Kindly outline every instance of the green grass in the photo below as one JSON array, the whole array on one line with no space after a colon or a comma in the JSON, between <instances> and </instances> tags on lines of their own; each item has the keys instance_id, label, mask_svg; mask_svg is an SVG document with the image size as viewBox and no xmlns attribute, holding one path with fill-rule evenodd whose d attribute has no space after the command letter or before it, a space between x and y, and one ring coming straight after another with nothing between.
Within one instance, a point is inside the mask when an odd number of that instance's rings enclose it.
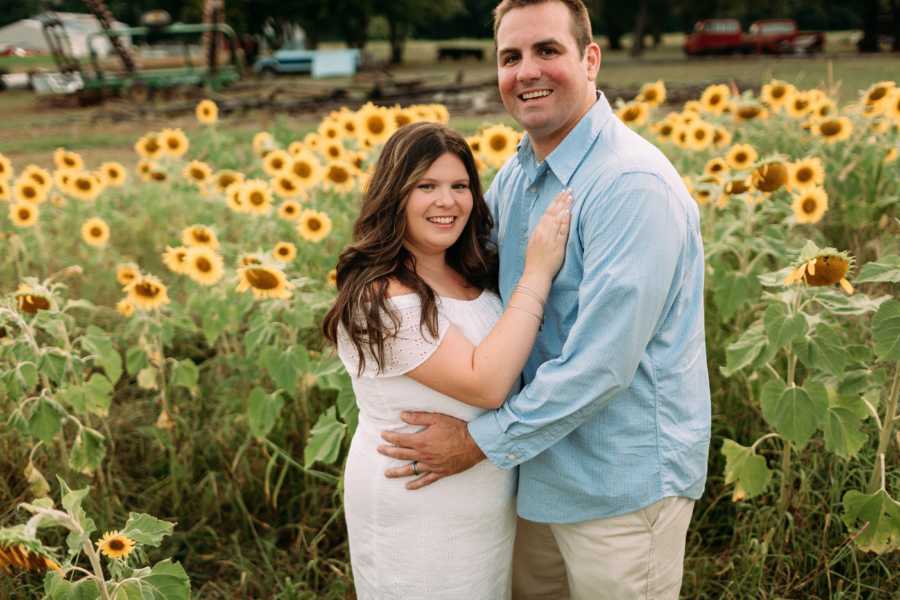
<instances>
[{"instance_id":1,"label":"green grass","mask_svg":"<svg viewBox=\"0 0 900 600\"><path fill-rule=\"evenodd\" d=\"M55 64L52 56L44 55L36 55L32 56L27 56L23 57L9 56L0 57L0 70L5 70L11 72L22 72L38 68L54 68Z\"/></svg>"}]
</instances>

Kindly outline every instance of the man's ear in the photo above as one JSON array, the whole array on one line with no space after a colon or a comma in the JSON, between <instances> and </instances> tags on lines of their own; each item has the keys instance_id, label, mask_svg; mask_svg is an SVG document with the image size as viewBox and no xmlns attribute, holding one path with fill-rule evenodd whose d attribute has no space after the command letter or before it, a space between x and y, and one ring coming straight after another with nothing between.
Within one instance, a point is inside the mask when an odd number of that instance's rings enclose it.
<instances>
[{"instance_id":1,"label":"man's ear","mask_svg":"<svg viewBox=\"0 0 900 600\"><path fill-rule=\"evenodd\" d=\"M585 49L585 56L588 79L593 82L596 78L599 71L602 56L600 46L595 42L591 42Z\"/></svg>"}]
</instances>

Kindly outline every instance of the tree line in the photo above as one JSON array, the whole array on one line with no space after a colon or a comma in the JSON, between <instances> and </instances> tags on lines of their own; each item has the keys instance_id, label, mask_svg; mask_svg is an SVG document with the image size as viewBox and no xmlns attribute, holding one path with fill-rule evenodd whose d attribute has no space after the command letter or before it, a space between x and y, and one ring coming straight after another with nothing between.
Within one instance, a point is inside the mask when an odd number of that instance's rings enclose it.
<instances>
[{"instance_id":1,"label":"tree line","mask_svg":"<svg viewBox=\"0 0 900 600\"><path fill-rule=\"evenodd\" d=\"M404 43L410 37L438 39L457 38L486 38L492 35L491 13L498 0L225 0L225 21L239 33L265 38L269 47L280 48L298 27L304 30L308 47L314 47L324 41L341 40L351 47L362 48L373 38L387 39L391 47L391 62L402 62ZM609 49L618 51L626 34L633 35L632 53L639 54L647 44L658 44L664 32L690 31L697 20L715 17L737 17L745 26L760 18L789 17L795 19L801 29L828 30L860 29L863 33L859 50L873 52L879 50L879 38L893 37L893 51L900 51L900 0L585 0L590 12L595 34L607 36ZM175 21L198 22L202 20L203 0L107 0L107 5L118 20L137 26L143 13L153 9L166 9ZM0 0L0 26L48 10L86 12L81 0Z\"/></svg>"}]
</instances>

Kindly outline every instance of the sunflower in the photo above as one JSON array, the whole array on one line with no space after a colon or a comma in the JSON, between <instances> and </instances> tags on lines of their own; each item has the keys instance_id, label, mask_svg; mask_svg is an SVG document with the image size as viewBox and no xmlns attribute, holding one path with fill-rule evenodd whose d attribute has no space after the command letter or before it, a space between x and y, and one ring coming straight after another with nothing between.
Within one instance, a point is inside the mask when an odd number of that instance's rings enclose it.
<instances>
[{"instance_id":1,"label":"sunflower","mask_svg":"<svg viewBox=\"0 0 900 600\"><path fill-rule=\"evenodd\" d=\"M259 264L247 266L238 269L239 281L235 291L242 292L250 290L256 299L265 299L269 298L280 299L289 299L292 294L291 290L293 286L287 279L283 272L276 267Z\"/></svg>"},{"instance_id":2,"label":"sunflower","mask_svg":"<svg viewBox=\"0 0 900 600\"><path fill-rule=\"evenodd\" d=\"M115 187L122 187L127 180L127 171L121 163L114 161L101 163L100 170L105 176L108 185Z\"/></svg>"},{"instance_id":3,"label":"sunflower","mask_svg":"<svg viewBox=\"0 0 900 600\"><path fill-rule=\"evenodd\" d=\"M768 83L763 85L761 91L761 97L762 101L769 105L774 110L780 110L796 91L796 89L792 84L782 81L773 79Z\"/></svg>"},{"instance_id":4,"label":"sunflower","mask_svg":"<svg viewBox=\"0 0 900 600\"><path fill-rule=\"evenodd\" d=\"M704 167L704 173L708 175L719 176L726 174L729 170L727 162L721 158L717 157L709 160Z\"/></svg>"},{"instance_id":5,"label":"sunflower","mask_svg":"<svg viewBox=\"0 0 900 600\"><path fill-rule=\"evenodd\" d=\"M846 278L847 274L853 263L853 259L847 252L839 252L833 248L819 249L813 242L808 242L801 253L798 261L784 280L784 286L802 282L810 286L831 286L837 284L848 294L852 294L855 290Z\"/></svg>"},{"instance_id":6,"label":"sunflower","mask_svg":"<svg viewBox=\"0 0 900 600\"><path fill-rule=\"evenodd\" d=\"M26 571L44 572L50 570L57 571L61 570L60 566L53 560L34 551L21 544L15 545L4 543L0 548L0 570L12 576L17 568Z\"/></svg>"},{"instance_id":7,"label":"sunflower","mask_svg":"<svg viewBox=\"0 0 900 600\"><path fill-rule=\"evenodd\" d=\"M724 127L720 125L714 125L713 144L716 148L724 148L729 146L732 141L732 134Z\"/></svg>"},{"instance_id":8,"label":"sunflower","mask_svg":"<svg viewBox=\"0 0 900 600\"><path fill-rule=\"evenodd\" d=\"M736 144L729 149L725 159L729 166L733 170L743 170L748 168L757 161L758 156L757 152L753 147L748 144Z\"/></svg>"},{"instance_id":9,"label":"sunflower","mask_svg":"<svg viewBox=\"0 0 900 600\"><path fill-rule=\"evenodd\" d=\"M652 131L656 134L657 139L661 142L665 142L670 141L677 125L676 121L668 120L664 120L652 124L650 127Z\"/></svg>"},{"instance_id":10,"label":"sunflower","mask_svg":"<svg viewBox=\"0 0 900 600\"><path fill-rule=\"evenodd\" d=\"M198 103L195 109L195 115L199 122L206 125L211 125L216 123L218 119L218 107L214 101L208 99L204 99Z\"/></svg>"},{"instance_id":11,"label":"sunflower","mask_svg":"<svg viewBox=\"0 0 900 600\"><path fill-rule=\"evenodd\" d=\"M330 269L326 276L326 284L330 287L335 288L337 285L337 273L336 269Z\"/></svg>"},{"instance_id":12,"label":"sunflower","mask_svg":"<svg viewBox=\"0 0 900 600\"><path fill-rule=\"evenodd\" d=\"M277 261L283 263L289 263L295 259L297 252L296 247L293 243L281 241L276 244L271 253L272 257Z\"/></svg>"},{"instance_id":13,"label":"sunflower","mask_svg":"<svg viewBox=\"0 0 900 600\"><path fill-rule=\"evenodd\" d=\"M243 182L235 182L228 186L225 191L226 204L234 213L242 213L246 212L246 207L242 204L241 195L241 190L243 186Z\"/></svg>"},{"instance_id":14,"label":"sunflower","mask_svg":"<svg viewBox=\"0 0 900 600\"><path fill-rule=\"evenodd\" d=\"M67 200L65 196L61 194L57 193L52 193L50 196L50 201L52 205L59 208L63 207L67 204Z\"/></svg>"},{"instance_id":15,"label":"sunflower","mask_svg":"<svg viewBox=\"0 0 900 600\"><path fill-rule=\"evenodd\" d=\"M724 185L723 189L726 195L739 195L750 191L751 187L751 177L735 177L727 180Z\"/></svg>"},{"instance_id":16,"label":"sunflower","mask_svg":"<svg viewBox=\"0 0 900 600\"><path fill-rule=\"evenodd\" d=\"M287 221L296 221L300 216L302 210L302 206L297 200L289 199L281 203L281 204L278 208L278 216Z\"/></svg>"},{"instance_id":17,"label":"sunflower","mask_svg":"<svg viewBox=\"0 0 900 600\"><path fill-rule=\"evenodd\" d=\"M123 285L126 285L130 283L136 278L140 276L140 270L137 264L132 262L117 264L116 271L116 278L119 283Z\"/></svg>"},{"instance_id":18,"label":"sunflower","mask_svg":"<svg viewBox=\"0 0 900 600\"><path fill-rule=\"evenodd\" d=\"M704 106L701 101L697 100L690 100L684 103L683 110L683 114L687 114L698 115L705 110Z\"/></svg>"},{"instance_id":19,"label":"sunflower","mask_svg":"<svg viewBox=\"0 0 900 600\"><path fill-rule=\"evenodd\" d=\"M194 224L182 230L182 241L185 246L190 247L206 247L214 250L218 248L219 244L215 233L209 226L198 224Z\"/></svg>"},{"instance_id":20,"label":"sunflower","mask_svg":"<svg viewBox=\"0 0 900 600\"><path fill-rule=\"evenodd\" d=\"M160 183L167 181L168 177L167 172L155 169L150 172L148 177L149 181Z\"/></svg>"},{"instance_id":21,"label":"sunflower","mask_svg":"<svg viewBox=\"0 0 900 600\"><path fill-rule=\"evenodd\" d=\"M300 154L306 150L305 144L301 141L297 140L298 141L292 141L288 146L287 150L290 155L294 157Z\"/></svg>"},{"instance_id":22,"label":"sunflower","mask_svg":"<svg viewBox=\"0 0 900 600\"><path fill-rule=\"evenodd\" d=\"M788 99L784 106L789 116L795 119L801 119L805 117L810 113L814 106L811 95L805 91L795 91Z\"/></svg>"},{"instance_id":23,"label":"sunflower","mask_svg":"<svg viewBox=\"0 0 900 600\"><path fill-rule=\"evenodd\" d=\"M828 207L828 198L826 192L820 187L813 187L804 190L798 194L794 195L792 205L796 222L803 224L814 224L819 222L827 211Z\"/></svg>"},{"instance_id":24,"label":"sunflower","mask_svg":"<svg viewBox=\"0 0 900 600\"><path fill-rule=\"evenodd\" d=\"M344 137L356 138L359 130L359 122L355 112L348 110L343 110L335 117L342 132Z\"/></svg>"},{"instance_id":25,"label":"sunflower","mask_svg":"<svg viewBox=\"0 0 900 600\"><path fill-rule=\"evenodd\" d=\"M47 188L40 186L33 179L23 176L18 177L13 185L12 194L14 202L27 203L36 205L41 204L47 200Z\"/></svg>"},{"instance_id":26,"label":"sunflower","mask_svg":"<svg viewBox=\"0 0 900 600\"><path fill-rule=\"evenodd\" d=\"M210 165L204 162L196 160L191 160L184 168L182 172L183 175L187 180L199 185L208 183L211 180L213 171Z\"/></svg>"},{"instance_id":27,"label":"sunflower","mask_svg":"<svg viewBox=\"0 0 900 600\"><path fill-rule=\"evenodd\" d=\"M9 184L6 180L0 179L0 201L9 201L12 199L12 195L11 190Z\"/></svg>"},{"instance_id":28,"label":"sunflower","mask_svg":"<svg viewBox=\"0 0 900 600\"><path fill-rule=\"evenodd\" d=\"M414 111L408 108L402 108L398 106L391 109L392 116L393 116L396 128L399 128L419 121L420 119L419 115Z\"/></svg>"},{"instance_id":29,"label":"sunflower","mask_svg":"<svg viewBox=\"0 0 900 600\"><path fill-rule=\"evenodd\" d=\"M896 125L900 126L900 88L895 88L890 95L885 105L884 115L887 117L892 119ZM2 169L0 169L0 179L2 179Z\"/></svg>"},{"instance_id":30,"label":"sunflower","mask_svg":"<svg viewBox=\"0 0 900 600\"><path fill-rule=\"evenodd\" d=\"M37 205L25 202L15 202L10 204L9 209L9 215L12 222L16 227L23 228L33 227L37 223L39 216L39 210Z\"/></svg>"},{"instance_id":31,"label":"sunflower","mask_svg":"<svg viewBox=\"0 0 900 600\"><path fill-rule=\"evenodd\" d=\"M816 157L808 157L794 162L789 165L789 176L788 189L792 190L803 189L823 185L825 173L821 160Z\"/></svg>"},{"instance_id":32,"label":"sunflower","mask_svg":"<svg viewBox=\"0 0 900 600\"><path fill-rule=\"evenodd\" d=\"M437 117L434 113L430 105L421 104L417 104L408 107L408 110L412 111L416 116L416 121L434 122L437 121Z\"/></svg>"},{"instance_id":33,"label":"sunflower","mask_svg":"<svg viewBox=\"0 0 900 600\"><path fill-rule=\"evenodd\" d=\"M271 178L281 174L289 172L292 162L292 158L290 154L283 150L276 149L268 152L263 159L263 169Z\"/></svg>"},{"instance_id":34,"label":"sunflower","mask_svg":"<svg viewBox=\"0 0 900 600\"><path fill-rule=\"evenodd\" d=\"M130 317L134 313L135 307L127 298L122 298L116 305L116 311L120 314L125 317Z\"/></svg>"},{"instance_id":35,"label":"sunflower","mask_svg":"<svg viewBox=\"0 0 900 600\"><path fill-rule=\"evenodd\" d=\"M898 149L896 146L889 149L886 153L883 159L883 164L890 164L896 161L898 157Z\"/></svg>"},{"instance_id":36,"label":"sunflower","mask_svg":"<svg viewBox=\"0 0 900 600\"><path fill-rule=\"evenodd\" d=\"M156 169L156 164L149 159L144 158L139 160L136 166L136 170L138 174L142 181L150 181L150 176L152 172Z\"/></svg>"},{"instance_id":37,"label":"sunflower","mask_svg":"<svg viewBox=\"0 0 900 600\"><path fill-rule=\"evenodd\" d=\"M45 190L49 190L53 183L52 175L46 170L38 166L39 165L29 164L22 172L19 177L19 179L29 179L37 185Z\"/></svg>"},{"instance_id":38,"label":"sunflower","mask_svg":"<svg viewBox=\"0 0 900 600\"><path fill-rule=\"evenodd\" d=\"M64 148L57 148L53 154L53 161L57 169L75 169L80 170L84 168L84 162L82 157L77 153L68 151Z\"/></svg>"},{"instance_id":39,"label":"sunflower","mask_svg":"<svg viewBox=\"0 0 900 600\"><path fill-rule=\"evenodd\" d=\"M825 119L817 122L813 124L813 132L817 135L824 139L826 143L833 144L848 139L853 131L853 126L849 118L841 116Z\"/></svg>"},{"instance_id":40,"label":"sunflower","mask_svg":"<svg viewBox=\"0 0 900 600\"><path fill-rule=\"evenodd\" d=\"M256 179L252 179L244 182L241 187L240 196L240 203L242 208L248 213L260 215L264 215L270 213L272 202L272 194L267 181Z\"/></svg>"},{"instance_id":41,"label":"sunflower","mask_svg":"<svg viewBox=\"0 0 900 600\"><path fill-rule=\"evenodd\" d=\"M323 140L319 134L315 132L310 132L304 136L303 142L302 142L307 149L313 151L317 151L322 144Z\"/></svg>"},{"instance_id":42,"label":"sunflower","mask_svg":"<svg viewBox=\"0 0 900 600\"><path fill-rule=\"evenodd\" d=\"M49 310L51 307L51 297L47 290L43 289L34 288L29 285L24 283L20 283L15 294L16 301L20 311L30 314L35 314L41 310Z\"/></svg>"},{"instance_id":43,"label":"sunflower","mask_svg":"<svg viewBox=\"0 0 900 600\"><path fill-rule=\"evenodd\" d=\"M772 161L761 165L754 170L751 181L754 188L765 193L772 193L787 184L789 175L787 165L779 161Z\"/></svg>"},{"instance_id":44,"label":"sunflower","mask_svg":"<svg viewBox=\"0 0 900 600\"><path fill-rule=\"evenodd\" d=\"M359 137L368 141L374 145L379 145L384 143L393 134L396 129L396 125L395 121L391 116L389 110L383 107L377 107L371 103L367 103L357 112L360 124L359 133Z\"/></svg>"},{"instance_id":45,"label":"sunflower","mask_svg":"<svg viewBox=\"0 0 900 600\"><path fill-rule=\"evenodd\" d=\"M864 106L869 107L873 107L879 113L883 112L886 102L896 87L895 81L882 81L871 85L863 94L862 99Z\"/></svg>"},{"instance_id":46,"label":"sunflower","mask_svg":"<svg viewBox=\"0 0 900 600\"><path fill-rule=\"evenodd\" d=\"M712 143L714 136L714 127L708 122L699 119L687 125L685 143L688 149L696 151L700 151L709 147Z\"/></svg>"},{"instance_id":47,"label":"sunflower","mask_svg":"<svg viewBox=\"0 0 900 600\"><path fill-rule=\"evenodd\" d=\"M262 265L264 261L262 255L258 253L245 253L240 255L237 262L238 267L244 267L258 265Z\"/></svg>"},{"instance_id":48,"label":"sunflower","mask_svg":"<svg viewBox=\"0 0 900 600\"><path fill-rule=\"evenodd\" d=\"M731 95L729 87L725 84L709 85L702 93L699 101L705 111L717 114L721 114L729 103Z\"/></svg>"},{"instance_id":49,"label":"sunflower","mask_svg":"<svg viewBox=\"0 0 900 600\"><path fill-rule=\"evenodd\" d=\"M0 154L0 181L6 181L12 178L14 174L14 170L10 159L1 153Z\"/></svg>"},{"instance_id":50,"label":"sunflower","mask_svg":"<svg viewBox=\"0 0 900 600\"><path fill-rule=\"evenodd\" d=\"M282 198L288 198L305 197L306 194L304 186L300 183L299 179L292 174L280 174L273 178L270 183L271 187L278 196Z\"/></svg>"},{"instance_id":51,"label":"sunflower","mask_svg":"<svg viewBox=\"0 0 900 600\"><path fill-rule=\"evenodd\" d=\"M224 275L224 265L223 260L220 255L210 248L203 246L196 246L188 249L185 259L186 273L192 280L202 285L208 286L213 285L219 281Z\"/></svg>"},{"instance_id":52,"label":"sunflower","mask_svg":"<svg viewBox=\"0 0 900 600\"><path fill-rule=\"evenodd\" d=\"M260 131L255 134L252 140L252 147L255 154L260 157L264 157L269 152L276 149L275 141L272 135L266 131Z\"/></svg>"},{"instance_id":53,"label":"sunflower","mask_svg":"<svg viewBox=\"0 0 900 600\"><path fill-rule=\"evenodd\" d=\"M215 173L213 177L213 182L215 189L219 192L224 194L230 185L236 183L243 183L246 177L240 172L232 170L222 170Z\"/></svg>"},{"instance_id":54,"label":"sunflower","mask_svg":"<svg viewBox=\"0 0 900 600\"><path fill-rule=\"evenodd\" d=\"M637 100L625 104L615 112L621 121L630 127L642 126L646 123L651 105Z\"/></svg>"},{"instance_id":55,"label":"sunflower","mask_svg":"<svg viewBox=\"0 0 900 600\"><path fill-rule=\"evenodd\" d=\"M99 551L110 559L125 559L133 550L135 545L135 541L117 531L112 531L106 533L97 544Z\"/></svg>"},{"instance_id":56,"label":"sunflower","mask_svg":"<svg viewBox=\"0 0 900 600\"><path fill-rule=\"evenodd\" d=\"M162 155L164 150L156 133L148 133L138 139L134 146L135 150L141 158L154 159Z\"/></svg>"},{"instance_id":57,"label":"sunflower","mask_svg":"<svg viewBox=\"0 0 900 600\"><path fill-rule=\"evenodd\" d=\"M647 104L651 107L656 107L664 102L666 98L666 88L662 79L655 82L648 82L643 84L637 97L636 100Z\"/></svg>"},{"instance_id":58,"label":"sunflower","mask_svg":"<svg viewBox=\"0 0 900 600\"><path fill-rule=\"evenodd\" d=\"M167 293L167 288L157 277L147 274L142 274L134 280L125 288L128 295L127 298L137 309L144 310L152 310L170 302Z\"/></svg>"},{"instance_id":59,"label":"sunflower","mask_svg":"<svg viewBox=\"0 0 900 600\"><path fill-rule=\"evenodd\" d=\"M95 201L102 191L102 183L94 174L82 171L74 173L71 177L67 190L71 195L80 200L87 202L91 202Z\"/></svg>"},{"instance_id":60,"label":"sunflower","mask_svg":"<svg viewBox=\"0 0 900 600\"><path fill-rule=\"evenodd\" d=\"M769 116L768 110L762 105L754 101L744 101L735 103L732 112L736 121L741 122L745 122L755 120L766 120Z\"/></svg>"},{"instance_id":61,"label":"sunflower","mask_svg":"<svg viewBox=\"0 0 900 600\"><path fill-rule=\"evenodd\" d=\"M819 101L814 104L810 112L811 117L819 119L824 119L834 116L839 112L836 103L831 99L826 98Z\"/></svg>"},{"instance_id":62,"label":"sunflower","mask_svg":"<svg viewBox=\"0 0 900 600\"><path fill-rule=\"evenodd\" d=\"M326 213L317 211L310 209L306 209L301 213L297 227L298 234L304 239L311 242L319 242L329 235L332 229L332 222L330 218Z\"/></svg>"},{"instance_id":63,"label":"sunflower","mask_svg":"<svg viewBox=\"0 0 900 600\"><path fill-rule=\"evenodd\" d=\"M83 223L81 229L81 235L83 240L88 244L95 247L104 247L108 242L110 235L110 231L109 227L105 221L97 217L92 217Z\"/></svg>"},{"instance_id":64,"label":"sunflower","mask_svg":"<svg viewBox=\"0 0 900 600\"><path fill-rule=\"evenodd\" d=\"M334 139L324 141L319 149L319 153L327 160L347 160L347 151L340 140Z\"/></svg>"},{"instance_id":65,"label":"sunflower","mask_svg":"<svg viewBox=\"0 0 900 600\"><path fill-rule=\"evenodd\" d=\"M309 150L305 150L295 156L290 171L307 190L318 184L324 174L322 165L318 158Z\"/></svg>"},{"instance_id":66,"label":"sunflower","mask_svg":"<svg viewBox=\"0 0 900 600\"><path fill-rule=\"evenodd\" d=\"M488 127L482 131L481 135L482 141L480 145L480 151L481 155L488 164L496 169L500 167L516 152L516 132L511 128L503 124L499 124Z\"/></svg>"},{"instance_id":67,"label":"sunflower","mask_svg":"<svg viewBox=\"0 0 900 600\"><path fill-rule=\"evenodd\" d=\"M187 257L188 248L183 246L171 247L168 246L162 255L162 260L166 267L175 273L182 274L187 274L187 267L185 261L186 255Z\"/></svg>"},{"instance_id":68,"label":"sunflower","mask_svg":"<svg viewBox=\"0 0 900 600\"><path fill-rule=\"evenodd\" d=\"M179 157L183 156L187 151L189 147L189 140L183 131L179 128L168 128L162 130L158 135L159 142L162 147L162 154L170 156Z\"/></svg>"},{"instance_id":69,"label":"sunflower","mask_svg":"<svg viewBox=\"0 0 900 600\"><path fill-rule=\"evenodd\" d=\"M335 191L339 193L346 193L353 190L355 183L353 175L355 169L351 164L341 160L326 163L323 180L323 184L326 189Z\"/></svg>"},{"instance_id":70,"label":"sunflower","mask_svg":"<svg viewBox=\"0 0 900 600\"><path fill-rule=\"evenodd\" d=\"M339 141L344 137L344 129L340 121L335 118L327 117L321 121L317 130L320 136L326 140Z\"/></svg>"}]
</instances>

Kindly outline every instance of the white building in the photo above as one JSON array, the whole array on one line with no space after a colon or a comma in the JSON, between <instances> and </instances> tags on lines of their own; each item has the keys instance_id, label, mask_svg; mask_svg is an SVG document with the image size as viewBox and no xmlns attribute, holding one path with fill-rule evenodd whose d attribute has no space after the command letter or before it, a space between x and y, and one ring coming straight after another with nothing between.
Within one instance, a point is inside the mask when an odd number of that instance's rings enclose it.
<instances>
[{"instance_id":1,"label":"white building","mask_svg":"<svg viewBox=\"0 0 900 600\"><path fill-rule=\"evenodd\" d=\"M29 50L48 53L49 49L42 31L42 17L46 15L53 15L59 18L63 24L69 38L73 54L77 58L89 57L88 36L92 33L101 31L100 25L96 18L90 14L55 12L21 20L0 28L0 48L9 45L20 47ZM101 36L93 41L93 46L99 57L104 57L112 51L112 47L106 36ZM116 20L112 25L113 29L123 29L129 26ZM120 37L127 48L131 45L130 36L125 35Z\"/></svg>"}]
</instances>

